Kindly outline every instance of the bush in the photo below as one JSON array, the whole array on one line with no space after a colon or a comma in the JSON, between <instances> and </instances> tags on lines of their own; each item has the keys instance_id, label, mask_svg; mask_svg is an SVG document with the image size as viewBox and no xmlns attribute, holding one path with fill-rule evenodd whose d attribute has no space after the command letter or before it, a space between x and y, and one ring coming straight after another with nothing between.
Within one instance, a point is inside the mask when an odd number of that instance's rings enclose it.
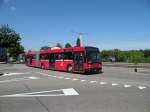
<instances>
[{"instance_id":1,"label":"bush","mask_svg":"<svg viewBox=\"0 0 150 112\"><path fill-rule=\"evenodd\" d=\"M142 57L140 58L136 58L132 59L134 58L129 58L129 62L132 63L150 63L150 57Z\"/></svg>"}]
</instances>

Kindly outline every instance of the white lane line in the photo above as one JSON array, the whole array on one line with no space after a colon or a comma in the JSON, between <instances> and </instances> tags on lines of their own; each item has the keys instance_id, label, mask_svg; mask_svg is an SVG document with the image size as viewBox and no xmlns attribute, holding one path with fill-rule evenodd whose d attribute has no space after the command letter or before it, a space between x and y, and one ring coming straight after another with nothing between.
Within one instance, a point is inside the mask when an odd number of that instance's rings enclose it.
<instances>
[{"instance_id":1,"label":"white lane line","mask_svg":"<svg viewBox=\"0 0 150 112\"><path fill-rule=\"evenodd\" d=\"M124 87L127 88L133 86L131 85L125 84Z\"/></svg>"},{"instance_id":2,"label":"white lane line","mask_svg":"<svg viewBox=\"0 0 150 112\"><path fill-rule=\"evenodd\" d=\"M55 77L56 78L58 76L52 76L50 77Z\"/></svg>"},{"instance_id":3,"label":"white lane line","mask_svg":"<svg viewBox=\"0 0 150 112\"><path fill-rule=\"evenodd\" d=\"M107 82L100 82L101 85L103 85L107 84Z\"/></svg>"},{"instance_id":4,"label":"white lane line","mask_svg":"<svg viewBox=\"0 0 150 112\"><path fill-rule=\"evenodd\" d=\"M71 78L68 77L64 79L66 79L67 80Z\"/></svg>"},{"instance_id":5,"label":"white lane line","mask_svg":"<svg viewBox=\"0 0 150 112\"><path fill-rule=\"evenodd\" d=\"M80 79L73 78L72 80L75 81Z\"/></svg>"},{"instance_id":6,"label":"white lane line","mask_svg":"<svg viewBox=\"0 0 150 112\"><path fill-rule=\"evenodd\" d=\"M51 75L39 72L36 72L44 76L51 76Z\"/></svg>"},{"instance_id":7,"label":"white lane line","mask_svg":"<svg viewBox=\"0 0 150 112\"><path fill-rule=\"evenodd\" d=\"M90 83L96 83L98 81L90 81Z\"/></svg>"},{"instance_id":8,"label":"white lane line","mask_svg":"<svg viewBox=\"0 0 150 112\"><path fill-rule=\"evenodd\" d=\"M113 83L110 85L115 86L120 85L117 83Z\"/></svg>"},{"instance_id":9,"label":"white lane line","mask_svg":"<svg viewBox=\"0 0 150 112\"><path fill-rule=\"evenodd\" d=\"M148 87L142 86L138 86L139 89L144 89Z\"/></svg>"},{"instance_id":10,"label":"white lane line","mask_svg":"<svg viewBox=\"0 0 150 112\"><path fill-rule=\"evenodd\" d=\"M62 76L58 76L57 78L61 79L65 77Z\"/></svg>"},{"instance_id":11,"label":"white lane line","mask_svg":"<svg viewBox=\"0 0 150 112\"><path fill-rule=\"evenodd\" d=\"M31 79L39 79L39 77L31 76L27 78Z\"/></svg>"},{"instance_id":12,"label":"white lane line","mask_svg":"<svg viewBox=\"0 0 150 112\"><path fill-rule=\"evenodd\" d=\"M79 82L84 82L88 80L82 80Z\"/></svg>"},{"instance_id":13,"label":"white lane line","mask_svg":"<svg viewBox=\"0 0 150 112\"><path fill-rule=\"evenodd\" d=\"M4 73L3 77L4 76L11 76L24 74L26 73Z\"/></svg>"},{"instance_id":14,"label":"white lane line","mask_svg":"<svg viewBox=\"0 0 150 112\"><path fill-rule=\"evenodd\" d=\"M40 74L44 76L54 77L52 76L56 77L54 75L46 74L47 73L35 72Z\"/></svg>"},{"instance_id":15,"label":"white lane line","mask_svg":"<svg viewBox=\"0 0 150 112\"><path fill-rule=\"evenodd\" d=\"M18 81L27 80L33 80L31 79L35 80L33 79L39 79L39 77L31 76L29 77L17 78L8 80L0 81L0 83L5 83Z\"/></svg>"},{"instance_id":16,"label":"white lane line","mask_svg":"<svg viewBox=\"0 0 150 112\"><path fill-rule=\"evenodd\" d=\"M43 91L38 92L24 93L17 94L5 95L0 96L1 97L32 97L39 96L37 97L44 96L71 96L78 95L80 94L76 91L75 90L74 88L70 88L66 89L61 89L57 90ZM53 93L56 92L60 92L58 91L63 92L63 94L61 93ZM45 94L42 94L43 93Z\"/></svg>"}]
</instances>

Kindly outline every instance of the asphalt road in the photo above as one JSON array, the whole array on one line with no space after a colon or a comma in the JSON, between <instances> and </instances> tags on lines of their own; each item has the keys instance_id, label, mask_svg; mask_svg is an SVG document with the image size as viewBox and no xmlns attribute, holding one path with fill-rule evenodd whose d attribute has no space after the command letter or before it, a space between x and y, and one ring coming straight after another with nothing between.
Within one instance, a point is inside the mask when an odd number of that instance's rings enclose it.
<instances>
[{"instance_id":1,"label":"asphalt road","mask_svg":"<svg viewBox=\"0 0 150 112\"><path fill-rule=\"evenodd\" d=\"M106 67L103 68L103 73L91 75L87 75L71 73L62 72L46 70L43 70L35 68L27 67L23 65L19 64L9 64L11 65L4 64L0 64L0 72L4 72L4 76L0 76L0 112L150 112L150 78L149 69L139 69L137 73L134 72L132 68Z\"/></svg>"}]
</instances>

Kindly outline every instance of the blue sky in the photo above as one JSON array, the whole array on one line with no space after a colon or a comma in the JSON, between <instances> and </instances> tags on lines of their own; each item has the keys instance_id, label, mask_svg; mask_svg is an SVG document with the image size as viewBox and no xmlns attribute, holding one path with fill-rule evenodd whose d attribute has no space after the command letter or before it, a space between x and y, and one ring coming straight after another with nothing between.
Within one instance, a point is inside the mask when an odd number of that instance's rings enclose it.
<instances>
[{"instance_id":1,"label":"blue sky","mask_svg":"<svg viewBox=\"0 0 150 112\"><path fill-rule=\"evenodd\" d=\"M89 45L98 47L102 50L103 49L111 49L118 48L122 50L135 49L145 49L150 48L150 0L0 0L0 25L7 24L11 27L15 29L21 35L22 39L22 43L26 49L31 49L38 50L42 46L47 45L51 45L57 42L64 44L69 41L73 45L75 45L76 39L78 35L71 32L74 31L79 32L83 32L87 33L83 37L83 45Z\"/></svg>"}]
</instances>

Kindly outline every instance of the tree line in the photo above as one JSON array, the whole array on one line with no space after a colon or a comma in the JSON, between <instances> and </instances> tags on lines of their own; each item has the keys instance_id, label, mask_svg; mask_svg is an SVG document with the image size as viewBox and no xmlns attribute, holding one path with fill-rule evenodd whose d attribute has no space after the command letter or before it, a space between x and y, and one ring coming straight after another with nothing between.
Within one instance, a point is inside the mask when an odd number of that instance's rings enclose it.
<instances>
[{"instance_id":1,"label":"tree line","mask_svg":"<svg viewBox=\"0 0 150 112\"><path fill-rule=\"evenodd\" d=\"M82 45L81 44L80 38L77 38L76 43L77 48L78 47ZM64 46L60 43L56 43L53 47L64 48L62 47ZM43 46L39 49L41 50L50 49L53 48L48 46L47 46ZM68 42L67 42L64 47L65 48L71 48L73 46Z\"/></svg>"},{"instance_id":2,"label":"tree line","mask_svg":"<svg viewBox=\"0 0 150 112\"><path fill-rule=\"evenodd\" d=\"M133 50L123 51L118 49L114 49L112 50L102 50L100 54L101 57L103 61L109 61L120 62L124 62L139 63L150 63L150 49L140 50Z\"/></svg>"},{"instance_id":3,"label":"tree line","mask_svg":"<svg viewBox=\"0 0 150 112\"><path fill-rule=\"evenodd\" d=\"M0 28L0 49L2 49L6 51L7 52L7 56L8 55L11 57L17 58L18 55L24 52L24 48L21 44L21 38L19 34L20 33L18 33L7 25L2 25Z\"/></svg>"}]
</instances>

